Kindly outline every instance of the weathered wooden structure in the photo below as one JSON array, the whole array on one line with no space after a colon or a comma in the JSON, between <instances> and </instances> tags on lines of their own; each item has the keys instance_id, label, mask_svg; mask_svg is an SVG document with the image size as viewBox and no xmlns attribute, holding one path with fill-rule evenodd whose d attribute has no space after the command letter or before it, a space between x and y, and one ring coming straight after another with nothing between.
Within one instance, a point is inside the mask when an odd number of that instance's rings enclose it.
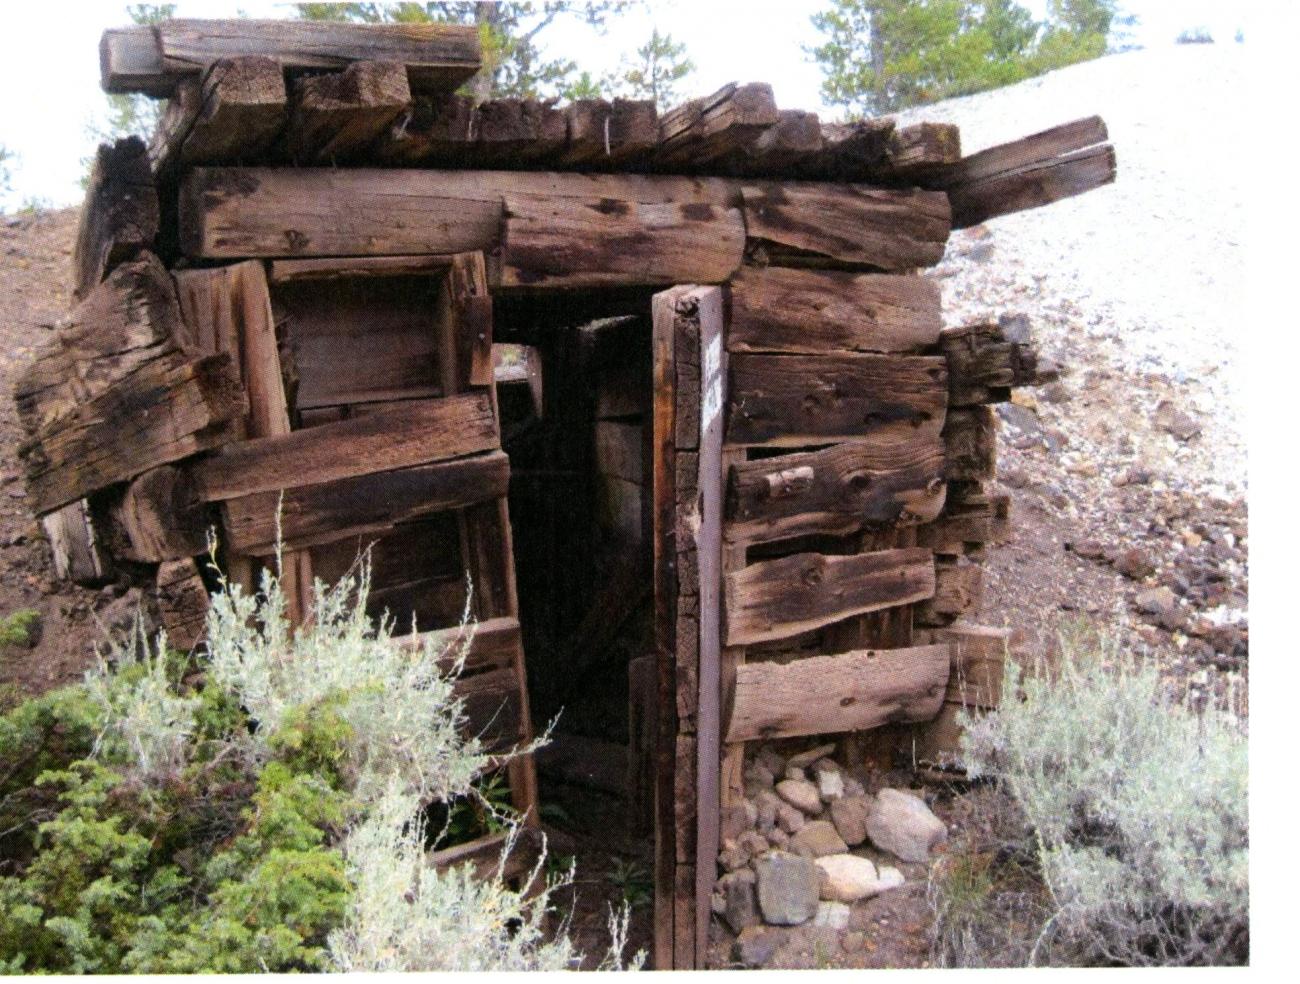
<instances>
[{"instance_id":1,"label":"weathered wooden structure","mask_svg":"<svg viewBox=\"0 0 1300 984\"><path fill-rule=\"evenodd\" d=\"M787 736L855 736L881 727L924 723L921 757L938 762L957 705L993 706L1007 634L967 624L979 605L981 549L1008 532L1007 500L989 492L996 456L993 403L1053 372L990 324L944 330L938 287L917 272L941 259L950 230L1083 192L1114 179L1115 156L1096 117L963 158L953 126L821 125L814 114L777 109L767 85L733 86L660 115L647 103L497 101L476 105L452 91L478 68L477 40L470 29L183 21L106 33L101 47L104 88L170 98L155 139L101 148L82 218L73 269L78 305L16 387L29 495L69 576L93 580L118 570L153 583L162 621L181 645L199 642L211 579L202 562L209 527L218 529L223 568L249 588L280 540L295 620L309 617L310 581L336 578L373 542L374 606L423 631L453 635L467 597L479 625L461 686L475 727L505 747L532 735L530 699L546 687L524 660L549 659L545 676L581 676L596 664L639 601L654 597L646 656L629 661L630 691L631 796L651 815L656 845L656 966L691 967L703 962L719 837L718 817L740 793L746 741ZM515 803L537 818L533 764L521 759L509 775ZM485 857L486 845L468 845L454 858ZM600 562L579 585L570 568Z\"/></svg>"}]
</instances>

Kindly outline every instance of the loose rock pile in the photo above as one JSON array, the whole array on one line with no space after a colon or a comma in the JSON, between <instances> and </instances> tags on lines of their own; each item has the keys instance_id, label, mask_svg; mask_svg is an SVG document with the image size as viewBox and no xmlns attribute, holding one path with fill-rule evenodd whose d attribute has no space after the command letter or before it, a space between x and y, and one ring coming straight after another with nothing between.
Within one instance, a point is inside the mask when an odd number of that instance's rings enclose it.
<instances>
[{"instance_id":1,"label":"loose rock pile","mask_svg":"<svg viewBox=\"0 0 1300 984\"><path fill-rule=\"evenodd\" d=\"M771 746L762 746L751 757L744 774L746 797L722 816L720 870L712 901L714 912L737 937L734 958L750 967L764 965L774 949L773 938L761 926L810 926L839 931L849 930L853 905L905 884L907 880L898 863L927 863L932 849L947 840L947 830L918 794L886 787L872 796L859 778L830 758L836 746L827 743L785 758Z\"/></svg>"}]
</instances>

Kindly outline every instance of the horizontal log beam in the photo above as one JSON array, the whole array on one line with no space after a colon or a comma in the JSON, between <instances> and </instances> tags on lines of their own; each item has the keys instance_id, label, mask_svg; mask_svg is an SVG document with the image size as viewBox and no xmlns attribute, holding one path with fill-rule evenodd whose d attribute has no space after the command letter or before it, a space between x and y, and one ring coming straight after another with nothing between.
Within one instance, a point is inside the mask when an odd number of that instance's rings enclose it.
<instances>
[{"instance_id":1,"label":"horizontal log beam","mask_svg":"<svg viewBox=\"0 0 1300 984\"><path fill-rule=\"evenodd\" d=\"M836 351L865 352L912 352L934 345L939 339L943 323L938 284L922 277L830 271L801 270L775 267L743 267L732 279L732 304L727 343L729 352L828 353Z\"/></svg>"},{"instance_id":2,"label":"horizontal log beam","mask_svg":"<svg viewBox=\"0 0 1300 984\"><path fill-rule=\"evenodd\" d=\"M1116 155L1113 147L1107 144L1028 166L1016 171L954 186L947 191L952 208L953 228L966 228L996 217L1043 206L1084 193L1114 182L1117 171Z\"/></svg>"},{"instance_id":3,"label":"horizontal log beam","mask_svg":"<svg viewBox=\"0 0 1300 984\"><path fill-rule=\"evenodd\" d=\"M417 466L492 450L497 447L496 423L490 396L484 391L426 401L409 401L364 416L227 446L193 466L193 477L200 500L209 502L324 483L369 474L377 465L389 469Z\"/></svg>"},{"instance_id":4,"label":"horizontal log beam","mask_svg":"<svg viewBox=\"0 0 1300 984\"><path fill-rule=\"evenodd\" d=\"M26 474L31 509L39 515L154 468L227 443L241 434L246 402L229 356L221 355L188 361L176 354L151 361L116 385L45 428L18 449Z\"/></svg>"},{"instance_id":5,"label":"horizontal log beam","mask_svg":"<svg viewBox=\"0 0 1300 984\"><path fill-rule=\"evenodd\" d=\"M948 397L947 366L943 358L924 356L861 354L811 355L782 355L734 353L730 360L726 443L733 446L801 446L838 441L864 440L880 436L937 436L943 427Z\"/></svg>"},{"instance_id":6,"label":"horizontal log beam","mask_svg":"<svg viewBox=\"0 0 1300 984\"><path fill-rule=\"evenodd\" d=\"M240 554L258 556L273 555L278 545L289 551L363 534L389 531L398 523L436 512L460 508L504 496L508 490L509 462L504 452L495 452L402 469L380 471L274 492L263 492L223 501L222 514L228 545ZM366 464L387 470L389 462L382 458L371 458Z\"/></svg>"},{"instance_id":7,"label":"horizontal log beam","mask_svg":"<svg viewBox=\"0 0 1300 984\"><path fill-rule=\"evenodd\" d=\"M945 498L943 446L936 436L916 437L908 436L899 439L836 445L813 452L792 453L734 465L730 471L724 533L729 542L754 543L817 533L843 535L859 529L866 523L924 522L937 516Z\"/></svg>"},{"instance_id":8,"label":"horizontal log beam","mask_svg":"<svg viewBox=\"0 0 1300 984\"><path fill-rule=\"evenodd\" d=\"M944 700L970 707L993 709L1000 705L1006 660L1011 654L1011 647L1016 641L1016 634L1012 629L977 625L958 622L944 628L918 631L919 640L948 646L951 654L951 666Z\"/></svg>"},{"instance_id":9,"label":"horizontal log beam","mask_svg":"<svg viewBox=\"0 0 1300 984\"><path fill-rule=\"evenodd\" d=\"M610 199L614 207L650 204L674 205L681 209L707 205L724 212L735 204L735 186L721 179L695 179L672 176L600 175L549 172L455 171L350 168L346 169L195 168L182 182L180 200L181 241L186 254L196 258L386 256L405 254L443 254L492 250L501 242L507 196L548 200L558 208ZM658 213L646 214L647 232Z\"/></svg>"},{"instance_id":10,"label":"horizontal log beam","mask_svg":"<svg viewBox=\"0 0 1300 984\"><path fill-rule=\"evenodd\" d=\"M362 24L300 20L208 20L176 19L153 25L107 30L100 39L101 85L109 93L139 92L154 96L169 96L180 78L200 72L219 58L259 55L274 58L287 70L340 70L357 61L392 61L405 65L413 90L452 90L480 70L481 55L478 31L474 26L439 23Z\"/></svg>"},{"instance_id":11,"label":"horizontal log beam","mask_svg":"<svg viewBox=\"0 0 1300 984\"><path fill-rule=\"evenodd\" d=\"M511 666L521 646L520 626L516 618L499 617L445 629L436 630L400 637L395 642L404 647L426 646L440 654L439 663L450 672L458 661L462 661L462 673L472 673L490 669L501 669Z\"/></svg>"},{"instance_id":12,"label":"horizontal log beam","mask_svg":"<svg viewBox=\"0 0 1300 984\"><path fill-rule=\"evenodd\" d=\"M737 665L734 695L725 734L728 742L864 731L889 723L923 722L932 719L941 708L949 675L949 646L929 645L890 650L862 650L833 655L811 656L786 663L752 662Z\"/></svg>"},{"instance_id":13,"label":"horizontal log beam","mask_svg":"<svg viewBox=\"0 0 1300 984\"><path fill-rule=\"evenodd\" d=\"M734 646L790 637L855 615L928 599L935 591L935 567L929 549L905 548L847 556L804 553L752 564L725 576L726 645Z\"/></svg>"}]
</instances>

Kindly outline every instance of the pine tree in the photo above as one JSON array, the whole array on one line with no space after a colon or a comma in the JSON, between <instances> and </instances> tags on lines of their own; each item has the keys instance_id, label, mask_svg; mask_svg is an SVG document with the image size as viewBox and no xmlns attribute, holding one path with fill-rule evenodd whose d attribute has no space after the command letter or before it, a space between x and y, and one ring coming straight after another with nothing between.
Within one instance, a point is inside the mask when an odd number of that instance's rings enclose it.
<instances>
[{"instance_id":1,"label":"pine tree","mask_svg":"<svg viewBox=\"0 0 1300 984\"><path fill-rule=\"evenodd\" d=\"M695 65L686 55L685 43L675 42L669 34L660 34L656 26L648 42L636 50L635 60L625 63L622 78L614 84L621 93L631 98L653 100L661 112L679 101L678 84L695 70Z\"/></svg>"}]
</instances>

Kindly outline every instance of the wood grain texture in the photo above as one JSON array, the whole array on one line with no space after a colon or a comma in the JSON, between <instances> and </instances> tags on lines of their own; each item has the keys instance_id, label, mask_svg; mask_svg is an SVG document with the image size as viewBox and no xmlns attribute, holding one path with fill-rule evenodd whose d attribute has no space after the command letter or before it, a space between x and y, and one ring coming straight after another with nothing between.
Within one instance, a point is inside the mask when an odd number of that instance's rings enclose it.
<instances>
[{"instance_id":1,"label":"wood grain texture","mask_svg":"<svg viewBox=\"0 0 1300 984\"><path fill-rule=\"evenodd\" d=\"M935 591L934 563L929 549L908 548L853 555L831 555L804 553L755 563L725 576L726 644L730 646L790 637L851 616L929 598Z\"/></svg>"},{"instance_id":2,"label":"wood grain texture","mask_svg":"<svg viewBox=\"0 0 1300 984\"><path fill-rule=\"evenodd\" d=\"M951 481L991 481L996 475L998 417L991 407L981 405L969 407L955 407L949 410L943 429L942 438L945 449L945 477Z\"/></svg>"},{"instance_id":3,"label":"wood grain texture","mask_svg":"<svg viewBox=\"0 0 1300 984\"><path fill-rule=\"evenodd\" d=\"M1019 170L951 187L947 192L952 208L953 228L966 228L999 216L1044 206L1063 199L1079 195L1114 182L1117 172L1116 155L1113 146L1103 145L1024 167Z\"/></svg>"},{"instance_id":4,"label":"wood grain texture","mask_svg":"<svg viewBox=\"0 0 1300 984\"><path fill-rule=\"evenodd\" d=\"M743 150L753 144L767 128L777 124L780 119L771 86L764 83L737 84L730 83L711 95L690 101L667 112L660 119L658 144L650 160L651 166L660 169L698 169L721 157Z\"/></svg>"},{"instance_id":5,"label":"wood grain texture","mask_svg":"<svg viewBox=\"0 0 1300 984\"><path fill-rule=\"evenodd\" d=\"M150 469L226 443L243 433L240 423L246 404L228 356L214 356L192 361L173 354L149 362L122 381L42 429L20 447L17 454L25 469L31 509L39 515L118 482L127 480Z\"/></svg>"},{"instance_id":6,"label":"wood grain texture","mask_svg":"<svg viewBox=\"0 0 1300 984\"><path fill-rule=\"evenodd\" d=\"M80 585L99 586L113 575L112 557L103 541L101 526L92 515L87 500L81 499L55 510L40 518L41 527L49 544L55 575L59 580L70 580Z\"/></svg>"},{"instance_id":7,"label":"wood grain texture","mask_svg":"<svg viewBox=\"0 0 1300 984\"><path fill-rule=\"evenodd\" d=\"M592 203L607 198L620 202L687 206L710 205L716 210L728 211L734 199L733 185L719 179L695 179L672 176L608 175L545 172L455 171L356 168L342 169L194 168L182 183L179 204L182 246L188 256L218 258L273 257L376 256L407 254L443 254L492 249L499 243L505 212L505 195Z\"/></svg>"},{"instance_id":8,"label":"wood grain texture","mask_svg":"<svg viewBox=\"0 0 1300 984\"><path fill-rule=\"evenodd\" d=\"M17 377L12 394L25 434L30 437L57 421L68 416L152 362L175 353L185 343L181 311L169 277L161 262L150 253L118 267L58 324L51 340L39 349Z\"/></svg>"},{"instance_id":9,"label":"wood grain texture","mask_svg":"<svg viewBox=\"0 0 1300 984\"><path fill-rule=\"evenodd\" d=\"M363 61L350 64L342 71L298 79L293 82L287 125L280 139L278 155L298 166L354 161L387 131L391 123L412 104L405 68L396 62Z\"/></svg>"},{"instance_id":10,"label":"wood grain texture","mask_svg":"<svg viewBox=\"0 0 1300 984\"><path fill-rule=\"evenodd\" d=\"M993 709L1000 705L1006 660L1010 657L1015 634L1011 629L958 622L944 628L926 630L921 634L933 643L948 645L951 655L951 669L944 699L967 707Z\"/></svg>"},{"instance_id":11,"label":"wood grain texture","mask_svg":"<svg viewBox=\"0 0 1300 984\"><path fill-rule=\"evenodd\" d=\"M84 299L114 267L153 247L160 225L160 206L157 192L153 184L147 148L139 137L132 136L98 146L86 188L85 200L78 218L78 226L72 261L73 298Z\"/></svg>"},{"instance_id":12,"label":"wood grain texture","mask_svg":"<svg viewBox=\"0 0 1300 984\"><path fill-rule=\"evenodd\" d=\"M406 647L425 646L440 654L439 664L450 670L460 661L464 674L511 666L522 644L518 619L511 617L498 617L480 622L471 622L450 628L418 633L397 638L396 644Z\"/></svg>"},{"instance_id":13,"label":"wood grain texture","mask_svg":"<svg viewBox=\"0 0 1300 984\"><path fill-rule=\"evenodd\" d=\"M876 436L914 437L941 433L947 405L947 371L944 359L926 356L858 354L818 355L783 355L736 353L731 357L726 440L729 445L807 446L812 444L869 439Z\"/></svg>"},{"instance_id":14,"label":"wood grain texture","mask_svg":"<svg viewBox=\"0 0 1300 984\"><path fill-rule=\"evenodd\" d=\"M147 472L132 481L109 509L113 530L111 536L114 554L128 560L146 563L154 563L201 555L206 551L209 524L206 512L200 505L185 471L169 464Z\"/></svg>"},{"instance_id":15,"label":"wood grain texture","mask_svg":"<svg viewBox=\"0 0 1300 984\"><path fill-rule=\"evenodd\" d=\"M505 453L495 452L397 470L386 470L292 488L281 492L264 492L222 501L222 516L228 545L237 552L259 556L274 554L278 534L285 549L297 549L360 534L391 530L396 524L429 513L459 508L505 495L508 487L509 465ZM361 465L388 469L388 461L373 459Z\"/></svg>"},{"instance_id":16,"label":"wood grain texture","mask_svg":"<svg viewBox=\"0 0 1300 984\"><path fill-rule=\"evenodd\" d=\"M299 20L199 20L177 19L162 22L152 29L156 34L164 72L175 76L199 70L219 58L243 55L260 55L274 58L287 69L343 69L356 61L389 61L405 65L413 89L451 90L469 78L481 67L478 30L471 25L440 23L364 24ZM117 91L107 79L106 91Z\"/></svg>"},{"instance_id":17,"label":"wood grain texture","mask_svg":"<svg viewBox=\"0 0 1300 984\"><path fill-rule=\"evenodd\" d=\"M434 93L414 96L411 107L397 117L371 148L370 155L376 163L405 166L467 167L471 163L475 138L476 111L473 98L449 93Z\"/></svg>"},{"instance_id":18,"label":"wood grain texture","mask_svg":"<svg viewBox=\"0 0 1300 984\"><path fill-rule=\"evenodd\" d=\"M277 260L270 263L270 283L274 285L304 281L378 278L437 275L445 271L451 264L451 256L425 255L410 256L354 257L296 260Z\"/></svg>"},{"instance_id":19,"label":"wood grain texture","mask_svg":"<svg viewBox=\"0 0 1300 984\"><path fill-rule=\"evenodd\" d=\"M921 277L829 271L744 267L731 279L732 315L727 340L728 350L819 354L837 351L864 352L913 352L936 344L943 326L938 283Z\"/></svg>"},{"instance_id":20,"label":"wood grain texture","mask_svg":"<svg viewBox=\"0 0 1300 984\"><path fill-rule=\"evenodd\" d=\"M737 668L735 694L726 734L728 742L869 730L890 723L930 721L940 710L949 676L949 646L929 645L889 650L864 650L796 659L788 663L750 662Z\"/></svg>"},{"instance_id":21,"label":"wood grain texture","mask_svg":"<svg viewBox=\"0 0 1300 984\"><path fill-rule=\"evenodd\" d=\"M475 166L486 168L504 167L508 168L527 167L531 162L550 159L566 145L567 123L565 112L550 103L535 99L508 98L486 101L478 107L475 123L476 138L472 152Z\"/></svg>"},{"instance_id":22,"label":"wood grain texture","mask_svg":"<svg viewBox=\"0 0 1300 984\"><path fill-rule=\"evenodd\" d=\"M729 542L756 543L816 533L842 535L857 530L867 523L924 522L935 519L945 501L943 445L936 436L907 436L898 440L878 440L835 445L812 452L799 452L733 465L729 476L725 535Z\"/></svg>"},{"instance_id":23,"label":"wood grain texture","mask_svg":"<svg viewBox=\"0 0 1300 984\"><path fill-rule=\"evenodd\" d=\"M159 567L155 577L154 597L162 627L166 631L170 648L189 653L203 638L206 631L206 618L209 605L209 597L195 561L191 558L164 561Z\"/></svg>"},{"instance_id":24,"label":"wood grain texture","mask_svg":"<svg viewBox=\"0 0 1300 984\"><path fill-rule=\"evenodd\" d=\"M1002 328L995 324L979 324L945 329L939 340L944 355L948 362L951 406L969 406L981 403L1003 402L1009 399L1011 388L1042 385L1058 378L1058 368L1047 360L1040 360L1037 352L1031 345L1008 341Z\"/></svg>"},{"instance_id":25,"label":"wood grain texture","mask_svg":"<svg viewBox=\"0 0 1300 984\"><path fill-rule=\"evenodd\" d=\"M571 101L565 112L567 126L566 146L558 161L565 166L590 167L594 169L609 169L642 157L655 147L658 140L658 115L653 101L617 99L612 101L584 99Z\"/></svg>"},{"instance_id":26,"label":"wood grain texture","mask_svg":"<svg viewBox=\"0 0 1300 984\"><path fill-rule=\"evenodd\" d=\"M429 401L414 401L353 419L231 445L192 466L196 488L202 501L215 501L355 477L372 471L378 462L391 469L432 463L495 449L498 443L495 422L489 394L478 392Z\"/></svg>"},{"instance_id":27,"label":"wood grain texture","mask_svg":"<svg viewBox=\"0 0 1300 984\"><path fill-rule=\"evenodd\" d=\"M747 234L779 247L891 271L901 271L936 264L942 257L949 232L951 213L944 193L919 190L888 190L862 185L790 182L751 182L742 186Z\"/></svg>"},{"instance_id":28,"label":"wood grain texture","mask_svg":"<svg viewBox=\"0 0 1300 984\"><path fill-rule=\"evenodd\" d=\"M1094 115L1057 126L1013 141L988 148L940 168L927 176L926 183L929 187L952 188L1011 173L1105 142L1109 139L1107 127L1102 117Z\"/></svg>"},{"instance_id":29,"label":"wood grain texture","mask_svg":"<svg viewBox=\"0 0 1300 984\"><path fill-rule=\"evenodd\" d=\"M977 613L982 602L983 568L964 557L950 557L935 555L934 591L932 596L917 605L914 616L916 624L924 626L945 626L962 616Z\"/></svg>"},{"instance_id":30,"label":"wood grain texture","mask_svg":"<svg viewBox=\"0 0 1300 984\"><path fill-rule=\"evenodd\" d=\"M645 203L605 197L583 200L507 195L505 199L505 225L502 241L500 287L565 288L628 284L673 284L688 280L706 283L724 283L741 264L745 242L745 226L739 210L702 203Z\"/></svg>"}]
</instances>

